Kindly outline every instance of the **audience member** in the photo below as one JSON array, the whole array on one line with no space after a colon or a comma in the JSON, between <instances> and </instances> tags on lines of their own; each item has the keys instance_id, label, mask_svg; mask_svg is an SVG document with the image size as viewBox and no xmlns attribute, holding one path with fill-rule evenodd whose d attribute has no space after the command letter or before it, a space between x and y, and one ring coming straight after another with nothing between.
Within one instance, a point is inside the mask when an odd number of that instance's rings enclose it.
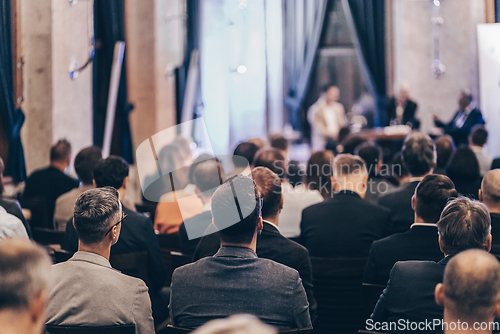
<instances>
[{"instance_id":1,"label":"audience member","mask_svg":"<svg viewBox=\"0 0 500 334\"><path fill-rule=\"evenodd\" d=\"M55 202L59 196L79 186L79 182L65 174L65 171L70 164L71 160L71 146L69 142L63 139L58 141L50 150L50 166L46 168L35 171L26 179L23 197L27 199L36 198L44 198L47 216L50 223L53 222Z\"/></svg>"},{"instance_id":2,"label":"audience member","mask_svg":"<svg viewBox=\"0 0 500 334\"><path fill-rule=\"evenodd\" d=\"M206 231L212 224L211 202L213 194L221 184L225 178L222 166L217 159L213 158L197 164L193 171L193 180L196 187L196 193L204 205L203 212L190 218L185 220L180 226L179 231L179 239L182 253L190 255L194 254L194 252L202 236L209 232Z\"/></svg>"},{"instance_id":3,"label":"audience member","mask_svg":"<svg viewBox=\"0 0 500 334\"><path fill-rule=\"evenodd\" d=\"M265 324L252 315L244 314L236 315L223 319L211 320L192 333L194 334L278 334L278 331L273 327Z\"/></svg>"},{"instance_id":4,"label":"audience member","mask_svg":"<svg viewBox=\"0 0 500 334\"><path fill-rule=\"evenodd\" d=\"M470 132L474 125L480 124L484 124L484 121L481 112L473 100L472 94L468 91L461 91L458 102L459 106L459 109L455 115L449 123L445 124L434 114L434 119L435 125L444 129L445 134L451 135L456 146L467 145Z\"/></svg>"},{"instance_id":5,"label":"audience member","mask_svg":"<svg viewBox=\"0 0 500 334\"><path fill-rule=\"evenodd\" d=\"M288 140L280 133L276 133L272 135L271 135L269 139L269 143L272 148L275 148L281 151L285 157L286 158L288 154Z\"/></svg>"},{"instance_id":6,"label":"audience member","mask_svg":"<svg viewBox=\"0 0 500 334\"><path fill-rule=\"evenodd\" d=\"M371 247L369 257L364 276L364 282L378 284L387 284L390 272L394 264L398 261L418 260L437 261L442 259L443 255L439 247L437 235L437 223L444 208L450 198L456 198L458 194L454 187L453 183L448 177L443 175L432 174L426 176L418 185L412 198L412 206L415 212L415 216L414 223L407 232L395 234L380 240L374 242Z\"/></svg>"},{"instance_id":7,"label":"audience member","mask_svg":"<svg viewBox=\"0 0 500 334\"><path fill-rule=\"evenodd\" d=\"M154 319L158 322L164 320L168 315L166 311L167 302L164 298L163 288L166 276L166 270L158 240L153 228L153 223L149 218L126 207L122 203L121 207L127 218L126 223L121 225L120 239L111 246L111 254L121 254L139 252L147 252L148 258L148 279L146 283L148 287L151 298ZM117 189L120 200L125 195L128 181L129 166L123 159L116 156L111 156L98 162L93 172L95 184L97 188L110 187ZM63 249L74 252L78 250L78 231L72 223L67 222L65 237Z\"/></svg>"},{"instance_id":8,"label":"audience member","mask_svg":"<svg viewBox=\"0 0 500 334\"><path fill-rule=\"evenodd\" d=\"M387 234L392 234L407 231L414 221L414 211L411 205L411 199L419 182L427 175L432 173L436 162L436 158L434 145L430 137L419 132L414 132L407 136L403 144L402 153L403 163L408 170L411 176L410 182L407 183L379 198L379 204L390 209L390 219Z\"/></svg>"},{"instance_id":9,"label":"audience member","mask_svg":"<svg viewBox=\"0 0 500 334\"><path fill-rule=\"evenodd\" d=\"M434 174L446 174L446 168L452 154L455 150L454 142L452 137L448 135L443 135L438 138L435 142L436 152L437 157L436 162L436 167L434 170Z\"/></svg>"},{"instance_id":10,"label":"audience member","mask_svg":"<svg viewBox=\"0 0 500 334\"><path fill-rule=\"evenodd\" d=\"M389 218L389 211L385 208L380 207L363 200L367 189L368 174L366 168L365 162L357 156L341 154L334 161L332 182L335 193L333 198L306 208L302 211L301 232L300 241L309 251L310 256L319 257L367 257L372 242L383 237L386 224Z\"/></svg>"},{"instance_id":11,"label":"audience member","mask_svg":"<svg viewBox=\"0 0 500 334\"><path fill-rule=\"evenodd\" d=\"M489 171L492 164L493 159L488 155L484 152L484 145L487 143L488 133L484 126L480 125L477 125L472 128L472 133L470 137L469 136L470 147L475 154L479 164L480 170L480 175L482 176L488 171Z\"/></svg>"},{"instance_id":12,"label":"audience member","mask_svg":"<svg viewBox=\"0 0 500 334\"><path fill-rule=\"evenodd\" d=\"M258 137L254 137L247 140L247 142L251 143L255 145L260 149L258 150L265 148L267 146L267 142L263 139Z\"/></svg>"},{"instance_id":13,"label":"audience member","mask_svg":"<svg viewBox=\"0 0 500 334\"><path fill-rule=\"evenodd\" d=\"M303 177L305 174L305 172L299 161L290 161L287 166L287 171L286 178L287 182L295 188L296 186L302 187L304 186L303 181Z\"/></svg>"},{"instance_id":14,"label":"audience member","mask_svg":"<svg viewBox=\"0 0 500 334\"><path fill-rule=\"evenodd\" d=\"M333 174L332 171L332 164L335 157L333 153L328 150L314 152L310 157L307 165L306 176L306 184L309 190L313 191L315 190L319 192L325 200L326 199L333 197L333 192L331 178Z\"/></svg>"},{"instance_id":15,"label":"audience member","mask_svg":"<svg viewBox=\"0 0 500 334\"><path fill-rule=\"evenodd\" d=\"M355 151L358 146L368 141L365 137L358 134L351 134L347 136L346 136L342 145L343 148L342 153L347 154L355 154Z\"/></svg>"},{"instance_id":16,"label":"audience member","mask_svg":"<svg viewBox=\"0 0 500 334\"><path fill-rule=\"evenodd\" d=\"M489 211L491 220L491 224L492 244L491 253L500 259L500 169L496 169L488 172L484 175L478 195L479 200L486 205Z\"/></svg>"},{"instance_id":17,"label":"audience member","mask_svg":"<svg viewBox=\"0 0 500 334\"><path fill-rule=\"evenodd\" d=\"M4 334L42 334L45 325L46 304L51 282L51 261L45 250L27 241L12 239L0 242L0 332Z\"/></svg>"},{"instance_id":18,"label":"audience member","mask_svg":"<svg viewBox=\"0 0 500 334\"><path fill-rule=\"evenodd\" d=\"M283 208L279 216L280 226L280 231L283 236L289 238L297 238L300 234L300 215L303 209L309 206L323 201L323 197L318 190L310 190L305 187L295 188L287 182L285 172L287 168L285 159L279 150L272 148L259 151L256 156L253 163L253 167L266 167L277 174L282 180Z\"/></svg>"},{"instance_id":19,"label":"audience member","mask_svg":"<svg viewBox=\"0 0 500 334\"><path fill-rule=\"evenodd\" d=\"M426 261L407 261L397 262L391 271L387 286L380 298L371 317L376 322L398 322L400 318L410 322L431 321L443 318L443 309L435 303L434 291L437 284L442 282L445 266L453 256L467 249L482 249L489 251L491 246L490 219L487 208L481 203L465 197L460 197L449 202L444 209L438 222L439 244L445 258L438 262ZM438 328L435 332L440 332Z\"/></svg>"},{"instance_id":20,"label":"audience member","mask_svg":"<svg viewBox=\"0 0 500 334\"><path fill-rule=\"evenodd\" d=\"M218 188L213 196L211 205L214 225L219 231L221 239L221 247L215 256L201 259L196 262L176 269L172 275L170 310L171 319L174 326L186 328L197 328L210 320L240 313L248 313L256 316L266 323L280 329L311 328L307 299L298 271L270 260L258 258L256 252L257 235L263 228L261 213L261 198L251 178L240 175L229 179ZM236 223L232 223L235 204L246 216ZM233 193L237 189L237 203Z\"/></svg>"},{"instance_id":21,"label":"audience member","mask_svg":"<svg viewBox=\"0 0 500 334\"><path fill-rule=\"evenodd\" d=\"M418 107L416 103L409 98L409 87L406 85L401 85L399 89L399 93L397 97L389 98L386 104L386 120L387 118L386 126L391 125L407 125L414 129L418 129L420 126L420 121L416 117L416 111Z\"/></svg>"},{"instance_id":22,"label":"audience member","mask_svg":"<svg viewBox=\"0 0 500 334\"><path fill-rule=\"evenodd\" d=\"M66 227L66 222L72 218L75 203L77 198L85 191L94 188L93 181L93 170L98 161L102 159L102 154L100 148L95 146L91 146L83 149L76 155L74 162L74 167L79 179L81 183L79 187L71 190L58 197L56 201L54 215L54 220L55 228L61 231L65 231Z\"/></svg>"},{"instance_id":23,"label":"audience member","mask_svg":"<svg viewBox=\"0 0 500 334\"><path fill-rule=\"evenodd\" d=\"M473 151L468 147L462 146L455 151L451 157L446 170L446 173L454 183L457 190L462 195L477 199L481 183L479 164Z\"/></svg>"},{"instance_id":24,"label":"audience member","mask_svg":"<svg viewBox=\"0 0 500 334\"><path fill-rule=\"evenodd\" d=\"M24 216L22 212L21 207L18 201L13 199L10 199L3 197L4 187L3 181L4 163L2 158L0 156L0 207L3 207L7 213L12 214L20 220L24 226L28 236L31 238L32 236L31 227L29 223Z\"/></svg>"},{"instance_id":25,"label":"audience member","mask_svg":"<svg viewBox=\"0 0 500 334\"><path fill-rule=\"evenodd\" d=\"M500 315L500 264L495 257L482 250L467 250L457 255L448 262L444 274L443 283L439 283L435 289L435 298L438 305L444 307L443 326L444 334L452 333L492 333L495 317Z\"/></svg>"},{"instance_id":26,"label":"audience member","mask_svg":"<svg viewBox=\"0 0 500 334\"><path fill-rule=\"evenodd\" d=\"M256 253L259 258L269 259L287 266L298 271L308 298L311 317L313 320L316 309L316 302L313 295L312 274L312 270L308 252L306 248L291 240L284 237L280 234L279 214L283 206L282 188L281 187L282 183L277 174L265 167L255 167L252 172L252 177L262 198L263 204L262 212L263 230L257 237ZM195 261L201 258L215 255L220 247L221 241L219 233L214 233L203 237L197 247L193 258Z\"/></svg>"},{"instance_id":27,"label":"audience member","mask_svg":"<svg viewBox=\"0 0 500 334\"><path fill-rule=\"evenodd\" d=\"M232 172L228 174L228 178L229 177L243 173L248 166L252 164L255 155L259 149L255 144L248 142L243 142L238 144L233 153L232 160L235 168ZM246 160L244 160L238 157L242 157Z\"/></svg>"},{"instance_id":28,"label":"audience member","mask_svg":"<svg viewBox=\"0 0 500 334\"><path fill-rule=\"evenodd\" d=\"M323 149L327 146L335 148L340 129L346 125L346 119L344 106L338 102L340 97L340 89L336 86L330 86L326 91L324 102L318 106L314 113L313 118L312 116L313 122L311 128L312 143L316 141L319 143L313 145L313 149Z\"/></svg>"},{"instance_id":29,"label":"audience member","mask_svg":"<svg viewBox=\"0 0 500 334\"><path fill-rule=\"evenodd\" d=\"M154 333L154 324L151 311L151 304L148 294L148 288L142 280L122 274L111 267L109 260L112 245L117 243L121 230L130 223L124 220L126 216L122 210L118 191L111 187L87 190L76 200L73 223L78 233L78 250L69 261L53 265L53 275L54 283L49 299L47 315L47 324L54 325L106 326L124 324L135 324L137 333ZM94 172L94 177L99 178L98 166Z\"/></svg>"},{"instance_id":30,"label":"audience member","mask_svg":"<svg viewBox=\"0 0 500 334\"><path fill-rule=\"evenodd\" d=\"M15 216L9 213L0 205L0 240L11 238L18 238L29 239L26 229L21 220Z\"/></svg>"},{"instance_id":31,"label":"audience member","mask_svg":"<svg viewBox=\"0 0 500 334\"><path fill-rule=\"evenodd\" d=\"M391 175L394 180L394 182L397 186L401 186L405 184L410 182L411 178L411 176L403 162L402 153L403 152L398 152L393 158L391 161Z\"/></svg>"},{"instance_id":32,"label":"audience member","mask_svg":"<svg viewBox=\"0 0 500 334\"><path fill-rule=\"evenodd\" d=\"M376 205L380 196L396 188L382 176L385 171L388 175L388 170L384 170L382 149L378 146L367 142L360 145L356 148L356 155L360 156L365 161L368 171L368 179L367 190L364 199Z\"/></svg>"}]
</instances>

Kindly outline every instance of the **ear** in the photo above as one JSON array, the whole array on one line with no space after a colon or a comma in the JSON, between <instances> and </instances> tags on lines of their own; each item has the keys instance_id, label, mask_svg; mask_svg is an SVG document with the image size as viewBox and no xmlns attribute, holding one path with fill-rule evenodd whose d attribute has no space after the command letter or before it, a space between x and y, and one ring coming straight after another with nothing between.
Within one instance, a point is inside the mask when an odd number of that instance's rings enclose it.
<instances>
[{"instance_id":1,"label":"ear","mask_svg":"<svg viewBox=\"0 0 500 334\"><path fill-rule=\"evenodd\" d=\"M496 317L500 317L500 300L495 304L494 315Z\"/></svg>"},{"instance_id":2,"label":"ear","mask_svg":"<svg viewBox=\"0 0 500 334\"><path fill-rule=\"evenodd\" d=\"M125 177L123 181L121 189L122 188L125 190L127 187L129 177L127 177L129 176Z\"/></svg>"},{"instance_id":3,"label":"ear","mask_svg":"<svg viewBox=\"0 0 500 334\"><path fill-rule=\"evenodd\" d=\"M444 254L445 257L447 255L443 249L443 243L441 238L439 237L438 236L438 241L441 252Z\"/></svg>"},{"instance_id":4,"label":"ear","mask_svg":"<svg viewBox=\"0 0 500 334\"><path fill-rule=\"evenodd\" d=\"M45 313L47 301L47 293L44 289L36 298L34 298L30 305L30 310L29 308L31 322L33 325L37 324L41 322L45 322Z\"/></svg>"},{"instance_id":5,"label":"ear","mask_svg":"<svg viewBox=\"0 0 500 334\"><path fill-rule=\"evenodd\" d=\"M336 181L335 177L333 176L329 177L331 178L332 188L334 193L338 192L339 190L339 185Z\"/></svg>"},{"instance_id":6,"label":"ear","mask_svg":"<svg viewBox=\"0 0 500 334\"><path fill-rule=\"evenodd\" d=\"M284 202L283 194L282 192L281 196L279 208L278 213L280 213L283 208Z\"/></svg>"},{"instance_id":7,"label":"ear","mask_svg":"<svg viewBox=\"0 0 500 334\"><path fill-rule=\"evenodd\" d=\"M416 210L416 198L414 194L411 199L411 206L414 211Z\"/></svg>"},{"instance_id":8,"label":"ear","mask_svg":"<svg viewBox=\"0 0 500 334\"><path fill-rule=\"evenodd\" d=\"M73 217L72 222L73 226L75 229L76 231L76 227L75 222Z\"/></svg>"},{"instance_id":9,"label":"ear","mask_svg":"<svg viewBox=\"0 0 500 334\"><path fill-rule=\"evenodd\" d=\"M94 188L97 188L96 182L94 178L93 180L93 184Z\"/></svg>"},{"instance_id":10,"label":"ear","mask_svg":"<svg viewBox=\"0 0 500 334\"><path fill-rule=\"evenodd\" d=\"M484 202L483 194L482 189L479 189L478 192L478 197L479 201Z\"/></svg>"},{"instance_id":11,"label":"ear","mask_svg":"<svg viewBox=\"0 0 500 334\"><path fill-rule=\"evenodd\" d=\"M368 175L366 172L363 176L363 183L366 187L368 183Z\"/></svg>"},{"instance_id":12,"label":"ear","mask_svg":"<svg viewBox=\"0 0 500 334\"><path fill-rule=\"evenodd\" d=\"M263 222L262 217L259 217L259 218L256 230L258 233L259 235L260 233L263 229Z\"/></svg>"},{"instance_id":13,"label":"ear","mask_svg":"<svg viewBox=\"0 0 500 334\"><path fill-rule=\"evenodd\" d=\"M436 304L438 304L440 306L444 307L445 303L444 288L442 283L440 283L436 285L434 293Z\"/></svg>"},{"instance_id":14,"label":"ear","mask_svg":"<svg viewBox=\"0 0 500 334\"><path fill-rule=\"evenodd\" d=\"M489 236L488 235L487 240L485 244L485 250L488 252L492 251L491 250L492 240L492 236L490 233Z\"/></svg>"}]
</instances>

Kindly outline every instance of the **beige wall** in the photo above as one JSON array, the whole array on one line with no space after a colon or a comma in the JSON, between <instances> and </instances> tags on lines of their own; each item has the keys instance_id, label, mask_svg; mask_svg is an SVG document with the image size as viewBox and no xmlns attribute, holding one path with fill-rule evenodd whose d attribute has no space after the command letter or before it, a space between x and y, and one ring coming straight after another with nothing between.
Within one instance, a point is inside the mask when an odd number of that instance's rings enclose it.
<instances>
[{"instance_id":1,"label":"beige wall","mask_svg":"<svg viewBox=\"0 0 500 334\"><path fill-rule=\"evenodd\" d=\"M422 130L427 131L432 127L432 113L436 114L446 121L452 118L458 107L457 102L460 89L470 89L476 98L478 96L478 69L476 24L485 22L485 0L441 0L440 16L445 20L440 32L440 39L441 61L446 67L446 75L441 79L434 79L431 72L432 57L432 2L428 0L393 0L393 17L394 83L396 87L403 83L409 83L412 96L419 106L418 111L422 124Z\"/></svg>"}]
</instances>

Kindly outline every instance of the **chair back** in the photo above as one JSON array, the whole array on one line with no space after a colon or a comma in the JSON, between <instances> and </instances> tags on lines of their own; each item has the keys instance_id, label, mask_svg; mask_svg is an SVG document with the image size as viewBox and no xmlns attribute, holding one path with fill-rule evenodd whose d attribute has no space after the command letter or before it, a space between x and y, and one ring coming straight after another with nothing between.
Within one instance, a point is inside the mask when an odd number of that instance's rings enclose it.
<instances>
[{"instance_id":1,"label":"chair back","mask_svg":"<svg viewBox=\"0 0 500 334\"><path fill-rule=\"evenodd\" d=\"M157 334L182 334L191 333L192 331L193 330L183 328L175 327L169 324L168 326L167 326L163 329L157 332Z\"/></svg>"},{"instance_id":2,"label":"chair back","mask_svg":"<svg viewBox=\"0 0 500 334\"><path fill-rule=\"evenodd\" d=\"M55 264L67 261L68 260L74 255L74 253L64 250L54 250L52 255L54 264Z\"/></svg>"},{"instance_id":3,"label":"chair back","mask_svg":"<svg viewBox=\"0 0 500 334\"><path fill-rule=\"evenodd\" d=\"M313 273L314 294L317 302L317 318L314 324L315 333L329 333L334 332L342 333L347 332L354 333L363 327L365 320L362 293L362 281L367 258L319 258L311 257L311 261Z\"/></svg>"},{"instance_id":4,"label":"chair back","mask_svg":"<svg viewBox=\"0 0 500 334\"><path fill-rule=\"evenodd\" d=\"M172 251L179 251L181 250L180 246L179 235L178 233L173 233L171 234L161 234L157 235L157 236L159 243L161 249L164 249Z\"/></svg>"},{"instance_id":5,"label":"chair back","mask_svg":"<svg viewBox=\"0 0 500 334\"><path fill-rule=\"evenodd\" d=\"M47 207L47 203L45 197L36 196L27 198L22 197L19 201L22 207L30 210L31 212L30 224L32 228L38 227L43 228L54 229L54 224L51 217L49 215Z\"/></svg>"},{"instance_id":6,"label":"chair back","mask_svg":"<svg viewBox=\"0 0 500 334\"><path fill-rule=\"evenodd\" d=\"M149 278L148 269L148 257L147 252L132 252L134 253L111 254L110 259L111 266L116 269L127 275L142 279L143 281L147 282Z\"/></svg>"},{"instance_id":7,"label":"chair back","mask_svg":"<svg viewBox=\"0 0 500 334\"><path fill-rule=\"evenodd\" d=\"M192 257L193 256L174 251L171 251L170 254L172 261L173 268L174 270L179 267L183 266L192 262Z\"/></svg>"},{"instance_id":8,"label":"chair back","mask_svg":"<svg viewBox=\"0 0 500 334\"><path fill-rule=\"evenodd\" d=\"M126 325L104 326L99 327L81 326L59 326L47 325L45 329L46 333L51 334L135 334L135 325Z\"/></svg>"},{"instance_id":9,"label":"chair back","mask_svg":"<svg viewBox=\"0 0 500 334\"><path fill-rule=\"evenodd\" d=\"M365 314L367 318L370 316L374 309L377 302L378 302L379 298L386 286L377 284L363 283L362 286L362 290L365 310Z\"/></svg>"},{"instance_id":10,"label":"chair back","mask_svg":"<svg viewBox=\"0 0 500 334\"><path fill-rule=\"evenodd\" d=\"M314 330L312 329L290 329L292 330L287 330L279 331L279 334L313 334L314 332Z\"/></svg>"},{"instance_id":11,"label":"chair back","mask_svg":"<svg viewBox=\"0 0 500 334\"><path fill-rule=\"evenodd\" d=\"M65 232L47 228L37 227L32 228L33 239L38 243L45 246L50 245L56 244L58 245L62 245L64 241L64 236Z\"/></svg>"}]
</instances>

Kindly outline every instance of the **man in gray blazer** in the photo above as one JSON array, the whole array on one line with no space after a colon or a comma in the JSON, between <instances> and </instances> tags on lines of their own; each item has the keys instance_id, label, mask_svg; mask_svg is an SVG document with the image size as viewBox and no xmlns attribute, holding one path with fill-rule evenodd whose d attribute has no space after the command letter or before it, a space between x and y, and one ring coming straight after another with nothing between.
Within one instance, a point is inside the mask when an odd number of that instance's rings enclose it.
<instances>
[{"instance_id":1,"label":"man in gray blazer","mask_svg":"<svg viewBox=\"0 0 500 334\"><path fill-rule=\"evenodd\" d=\"M214 256L201 259L196 262L176 269L173 274L171 287L170 314L173 325L191 329L196 328L213 319L244 313L255 315L264 322L280 329L312 328L307 297L299 273L293 269L268 259L258 258L256 254L256 244L257 236L263 229L261 213L261 198L252 179L246 176L239 175L229 179L219 187L213 195L211 204L213 223L220 233L221 247Z\"/></svg>"},{"instance_id":2,"label":"man in gray blazer","mask_svg":"<svg viewBox=\"0 0 500 334\"><path fill-rule=\"evenodd\" d=\"M53 275L54 283L49 298L47 313L47 324L53 325L78 326L105 326L125 324L134 324L136 328L136 333L154 333L154 326L148 289L142 280L124 275L110 266L109 259L111 246L117 242L124 218L117 191L112 186L88 190L79 197L75 205L74 224L78 234L79 242L78 252L68 261L53 266Z\"/></svg>"}]
</instances>

